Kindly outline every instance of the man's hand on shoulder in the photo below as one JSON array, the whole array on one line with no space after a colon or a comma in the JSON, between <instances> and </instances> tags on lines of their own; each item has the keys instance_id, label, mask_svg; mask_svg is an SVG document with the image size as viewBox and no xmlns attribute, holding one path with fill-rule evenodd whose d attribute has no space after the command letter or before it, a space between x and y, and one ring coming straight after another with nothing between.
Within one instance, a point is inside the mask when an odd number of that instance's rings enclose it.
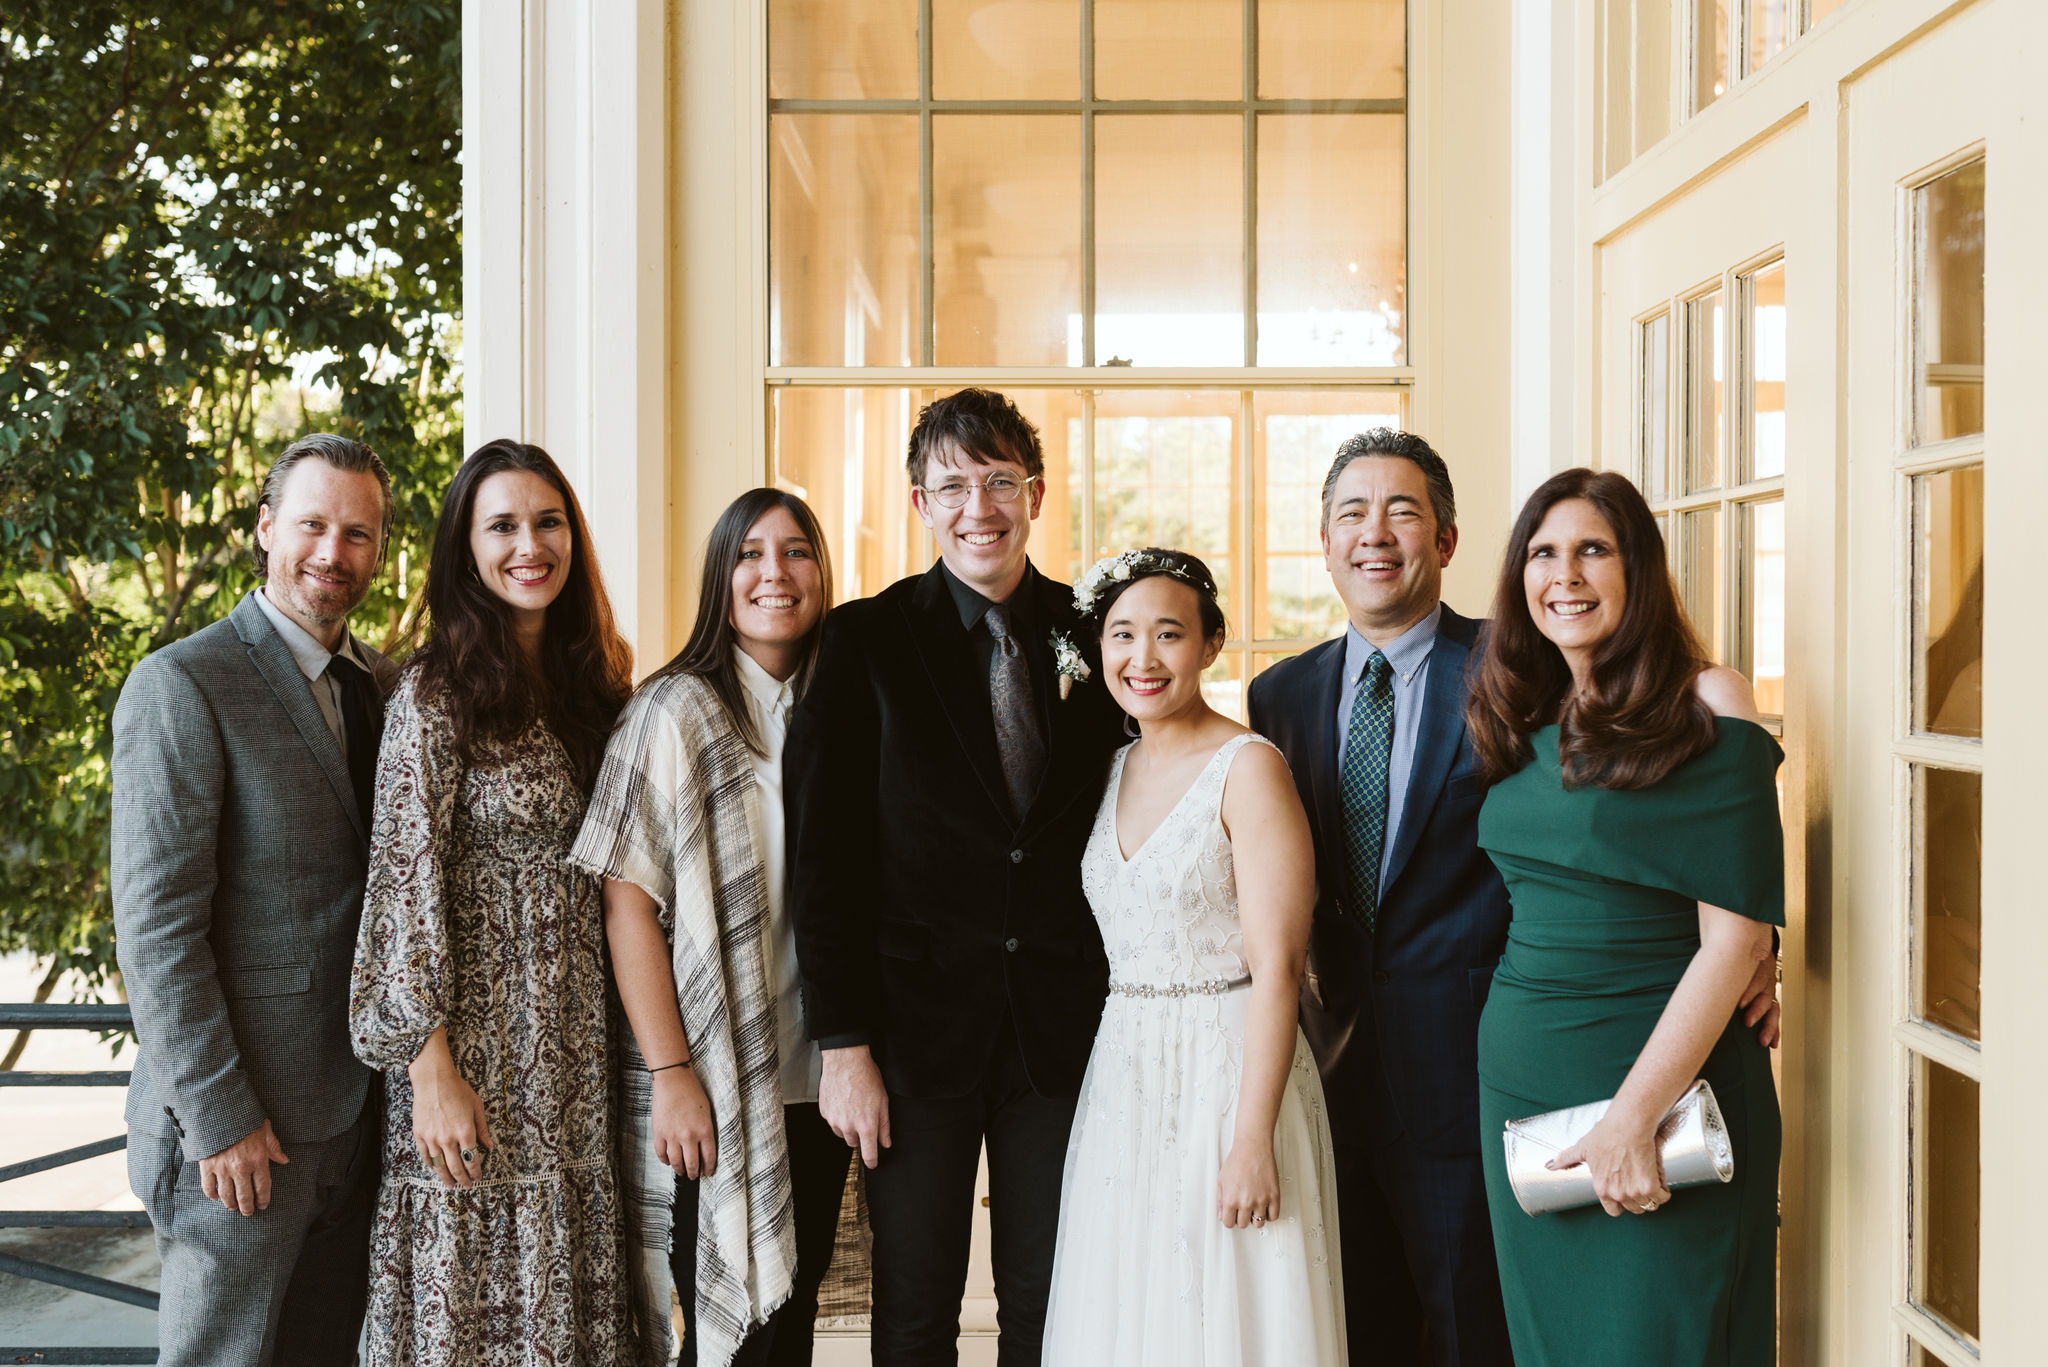
<instances>
[{"instance_id":1,"label":"man's hand on shoulder","mask_svg":"<svg viewBox=\"0 0 2048 1367\"><path fill-rule=\"evenodd\" d=\"M887 1092L868 1045L823 1049L819 1112L830 1128L851 1147L857 1147L867 1169L877 1167L881 1150L891 1146Z\"/></svg>"},{"instance_id":2,"label":"man's hand on shoulder","mask_svg":"<svg viewBox=\"0 0 2048 1367\"><path fill-rule=\"evenodd\" d=\"M272 1192L270 1164L290 1162L267 1119L258 1128L233 1145L199 1161L203 1192L208 1199L219 1200L223 1206L246 1217L269 1206Z\"/></svg>"}]
</instances>

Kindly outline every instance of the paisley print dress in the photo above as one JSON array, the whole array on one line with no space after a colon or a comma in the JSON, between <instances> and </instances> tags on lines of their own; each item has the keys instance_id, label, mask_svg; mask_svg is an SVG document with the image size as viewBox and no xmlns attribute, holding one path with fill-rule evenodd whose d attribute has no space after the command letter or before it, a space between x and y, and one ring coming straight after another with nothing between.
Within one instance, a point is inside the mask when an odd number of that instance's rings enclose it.
<instances>
[{"instance_id":1,"label":"paisley print dress","mask_svg":"<svg viewBox=\"0 0 2048 1367\"><path fill-rule=\"evenodd\" d=\"M566 863L586 807L564 749L540 722L510 742L478 742L468 766L458 756L449 719L409 670L389 702L379 762L372 857L353 980L350 1023L356 1053L385 1074L384 1170L374 1223L367 1341L370 1364L603 1364L632 1359L628 1287L620 1265L621 1203L610 1152L603 917L598 882ZM436 1027L445 1026L454 1063L483 1101L493 1140L479 1185L467 1191L443 1186L415 1150L409 1065Z\"/></svg>"}]
</instances>

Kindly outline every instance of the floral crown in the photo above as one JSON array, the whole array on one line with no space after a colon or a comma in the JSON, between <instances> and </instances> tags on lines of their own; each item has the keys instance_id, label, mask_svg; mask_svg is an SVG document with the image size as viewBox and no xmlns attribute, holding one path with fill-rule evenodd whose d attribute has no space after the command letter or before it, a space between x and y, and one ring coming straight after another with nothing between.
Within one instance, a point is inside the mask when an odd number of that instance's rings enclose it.
<instances>
[{"instance_id":1,"label":"floral crown","mask_svg":"<svg viewBox=\"0 0 2048 1367\"><path fill-rule=\"evenodd\" d=\"M1098 560L1082 577L1075 587L1073 604L1076 610L1085 617L1093 612L1098 599L1111 585L1150 575L1165 574L1187 583L1199 592L1214 597L1216 587L1183 560L1169 557L1149 548L1137 548Z\"/></svg>"}]
</instances>

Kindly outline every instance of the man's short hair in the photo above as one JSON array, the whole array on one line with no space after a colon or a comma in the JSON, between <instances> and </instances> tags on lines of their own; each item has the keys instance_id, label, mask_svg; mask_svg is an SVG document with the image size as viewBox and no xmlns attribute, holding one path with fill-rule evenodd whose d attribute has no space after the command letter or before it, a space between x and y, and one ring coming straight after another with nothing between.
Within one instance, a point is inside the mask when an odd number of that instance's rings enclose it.
<instances>
[{"instance_id":1,"label":"man's short hair","mask_svg":"<svg viewBox=\"0 0 2048 1367\"><path fill-rule=\"evenodd\" d=\"M969 459L982 464L1006 458L1023 466L1028 476L1044 476L1044 454L1037 429L1005 395L981 388L966 388L924 406L910 438L906 466L912 486L923 487L929 461L950 441Z\"/></svg>"},{"instance_id":2,"label":"man's short hair","mask_svg":"<svg viewBox=\"0 0 2048 1367\"><path fill-rule=\"evenodd\" d=\"M1335 487L1343 471L1356 460L1368 457L1397 458L1409 461L1423 471L1438 530L1455 526L1456 518L1454 491L1446 462L1422 437L1382 426L1353 436L1340 445L1322 489L1322 528L1329 529Z\"/></svg>"},{"instance_id":3,"label":"man's short hair","mask_svg":"<svg viewBox=\"0 0 2048 1367\"><path fill-rule=\"evenodd\" d=\"M388 542L395 511L390 474L380 459L366 444L331 433L314 433L303 437L286 447L265 476L258 505L270 507L275 515L285 483L296 465L308 458L317 458L341 471L373 474L377 479L383 498L383 520L379 544L380 551ZM267 552L258 538L252 537L252 554L258 578L267 579Z\"/></svg>"}]
</instances>

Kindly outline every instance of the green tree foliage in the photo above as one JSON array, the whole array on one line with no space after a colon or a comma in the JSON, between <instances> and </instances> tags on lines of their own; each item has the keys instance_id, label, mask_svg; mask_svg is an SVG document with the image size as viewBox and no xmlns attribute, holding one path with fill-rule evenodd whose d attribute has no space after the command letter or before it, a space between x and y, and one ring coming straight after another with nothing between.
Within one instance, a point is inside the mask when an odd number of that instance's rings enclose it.
<instances>
[{"instance_id":1,"label":"green tree foliage","mask_svg":"<svg viewBox=\"0 0 2048 1367\"><path fill-rule=\"evenodd\" d=\"M259 476L287 441L307 430L339 430L368 442L391 466L402 503L384 572L354 624L373 645L390 636L420 577L434 498L459 460L455 319L460 307L459 6L398 0L10 0L0 11L0 951L24 949L104 990L114 973L107 870L110 720L120 685L142 655L224 616L254 580L250 558Z\"/></svg>"}]
</instances>

